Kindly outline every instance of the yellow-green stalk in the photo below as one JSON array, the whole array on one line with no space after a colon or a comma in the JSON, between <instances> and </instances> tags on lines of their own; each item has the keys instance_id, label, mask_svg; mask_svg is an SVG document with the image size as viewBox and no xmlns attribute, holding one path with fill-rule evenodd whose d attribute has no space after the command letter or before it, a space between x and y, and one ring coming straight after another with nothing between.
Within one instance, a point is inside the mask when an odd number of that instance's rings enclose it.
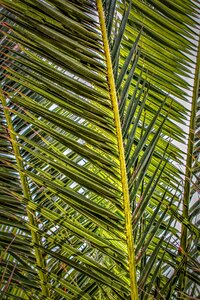
<instances>
[{"instance_id":1,"label":"yellow-green stalk","mask_svg":"<svg viewBox=\"0 0 200 300\"><path fill-rule=\"evenodd\" d=\"M112 63L107 33L104 13L103 9L102 0L97 0L97 6L98 10L101 29L102 36L107 68L107 77L110 95L114 115L116 131L118 144L119 156L121 175L122 188L125 219L127 244L128 252L130 280L131 296L131 300L138 300L138 291L137 286L136 271L135 258L133 237L132 233L131 214L129 194L128 184L126 170L126 164L125 159L123 142L121 126L116 90L113 72Z\"/></svg>"}]
</instances>

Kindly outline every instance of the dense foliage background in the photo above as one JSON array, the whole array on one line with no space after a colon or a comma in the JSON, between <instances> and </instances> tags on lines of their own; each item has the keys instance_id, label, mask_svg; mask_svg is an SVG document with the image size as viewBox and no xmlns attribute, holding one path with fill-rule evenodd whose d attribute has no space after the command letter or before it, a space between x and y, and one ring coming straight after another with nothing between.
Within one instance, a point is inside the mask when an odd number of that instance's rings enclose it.
<instances>
[{"instance_id":1,"label":"dense foliage background","mask_svg":"<svg viewBox=\"0 0 200 300\"><path fill-rule=\"evenodd\" d=\"M0 299L45 299L49 300L74 299L114 299L198 299L199 295L199 168L199 81L200 59L199 32L199 1L185 0L138 0L130 1L112 0L1 0L1 84L0 143Z\"/></svg>"}]
</instances>

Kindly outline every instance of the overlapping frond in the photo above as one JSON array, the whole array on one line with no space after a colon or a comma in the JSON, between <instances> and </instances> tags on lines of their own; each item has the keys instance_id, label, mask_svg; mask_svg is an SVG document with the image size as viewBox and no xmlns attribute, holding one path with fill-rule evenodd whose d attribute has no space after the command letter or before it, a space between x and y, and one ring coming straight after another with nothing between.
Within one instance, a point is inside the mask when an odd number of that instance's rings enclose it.
<instances>
[{"instance_id":1,"label":"overlapping frond","mask_svg":"<svg viewBox=\"0 0 200 300\"><path fill-rule=\"evenodd\" d=\"M199 124L199 86L200 74L199 70L200 66L200 42L198 45L198 50L196 60L195 72L194 77L194 84L192 97L191 110L188 141L187 158L185 175L185 179L183 201L183 216L189 220L193 224L199 229L199 192L198 188L199 164L198 133ZM191 295L199 295L199 287L198 283L200 279L198 270L199 268L199 238L194 238L193 233L189 230L182 223L181 240L181 252L184 262L182 270L181 269L180 284L181 291L187 291ZM189 280L185 280L185 272L189 275ZM193 280L193 275L195 276L195 280Z\"/></svg>"},{"instance_id":2,"label":"overlapping frond","mask_svg":"<svg viewBox=\"0 0 200 300\"><path fill-rule=\"evenodd\" d=\"M199 235L197 225L181 214L182 186L183 175L179 168L184 153L175 143L184 141L185 134L181 127L187 117L187 110L180 100L187 101L186 91L190 86L184 77L190 78L190 60L188 55L196 49L191 40L195 35L197 7L194 2L188 0L183 5L181 1L103 1L104 11L100 0L0 0L2 5L1 42L1 106L0 167L2 171L0 179L1 190L0 195L1 216L0 235L1 258L0 263L3 267L0 273L1 297L7 299L138 299L137 287L134 283L134 267L136 271L140 299L177 299L178 281L185 262L177 251L180 241L180 222L190 230L192 244L197 242ZM196 285L198 276L189 272L185 275ZM134 239L135 259L130 247ZM190 263L196 266L195 256ZM129 192L125 189L128 181Z\"/></svg>"}]
</instances>

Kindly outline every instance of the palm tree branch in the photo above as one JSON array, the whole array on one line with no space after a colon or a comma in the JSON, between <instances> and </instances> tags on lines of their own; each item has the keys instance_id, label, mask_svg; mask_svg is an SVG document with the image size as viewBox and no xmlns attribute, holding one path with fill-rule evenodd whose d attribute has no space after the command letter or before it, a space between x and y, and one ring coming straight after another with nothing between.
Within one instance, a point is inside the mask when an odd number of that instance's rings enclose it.
<instances>
[{"instance_id":1,"label":"palm tree branch","mask_svg":"<svg viewBox=\"0 0 200 300\"><path fill-rule=\"evenodd\" d=\"M23 170L23 164L18 145L17 146L17 141L9 111L7 107L6 100L4 95L1 95L1 101L3 109L7 123L11 141L13 149L14 154L16 158L16 162L18 167L22 170ZM42 292L45 296L48 296L48 290L46 286L47 281L45 273L45 263L42 254L41 250L36 247L34 247L34 251L38 268L38 274L41 282ZM23 193L23 194L26 199L30 199L30 193L26 178L23 172L19 171ZM36 226L36 222L35 218L34 213L28 206L27 209L27 215L29 219L30 224ZM40 243L40 239L38 235L33 231L31 231L33 242L39 245Z\"/></svg>"},{"instance_id":2,"label":"palm tree branch","mask_svg":"<svg viewBox=\"0 0 200 300\"><path fill-rule=\"evenodd\" d=\"M109 43L107 35L107 31L103 7L102 0L97 0L97 6L99 14L99 18L100 22L104 47L105 55L107 66L107 77L111 100L113 108L117 139L118 143L119 157L121 174L121 178L123 194L123 202L125 218L127 242L128 249L129 265L130 278L131 294L131 300L137 300L138 298L137 283L136 274L135 257L134 253L135 253L133 241L132 229L131 214L129 194L129 190L127 177L126 170L126 163L125 159L124 148L119 110L114 77L113 72L113 66L110 51Z\"/></svg>"},{"instance_id":3,"label":"palm tree branch","mask_svg":"<svg viewBox=\"0 0 200 300\"><path fill-rule=\"evenodd\" d=\"M193 153L194 153L195 137L196 122L197 104L198 96L199 92L200 72L200 36L199 38L197 52L196 64L195 68L194 81L193 92L192 96L191 111L189 128L188 143L187 156L186 160L185 179L184 189L183 196L183 210L182 215L187 221L189 217L189 211L191 195L191 184L193 173L192 167L193 167L194 158ZM182 222L181 235L180 245L183 252L187 252L188 227ZM181 273L179 282L180 286L180 289L183 290L185 283L184 271L186 266L186 262Z\"/></svg>"}]
</instances>

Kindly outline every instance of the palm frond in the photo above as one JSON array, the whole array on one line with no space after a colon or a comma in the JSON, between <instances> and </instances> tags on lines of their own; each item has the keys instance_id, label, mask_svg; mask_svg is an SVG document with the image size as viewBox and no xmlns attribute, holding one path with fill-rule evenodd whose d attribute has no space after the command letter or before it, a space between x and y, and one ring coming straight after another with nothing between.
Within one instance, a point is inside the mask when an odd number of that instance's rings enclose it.
<instances>
[{"instance_id":1,"label":"palm frond","mask_svg":"<svg viewBox=\"0 0 200 300\"><path fill-rule=\"evenodd\" d=\"M198 166L199 162L199 153L196 149L196 141L198 137L198 124L199 114L198 110L199 92L199 84L200 76L199 78L200 58L200 41L198 47L196 67L195 72L194 79L194 83L191 107L191 112L189 130L188 144L185 177L184 193L183 204L183 217L189 220L199 228L198 220L192 219L197 216L199 206L198 187L198 182L192 185L192 181L195 180L196 174L198 174L199 170ZM197 267L198 270L199 265L196 260L199 254L197 243L197 239L193 239L193 233L189 231L186 226L182 223L181 240L181 252L185 260L185 263L182 269L180 280L180 287L183 292L186 284L184 273L185 273L188 266L191 271L191 267L194 273ZM198 287L196 287L196 283L190 282L190 279L187 285L187 290L192 291L192 295L196 291L198 294ZM191 257L191 253L195 262L194 266ZM196 184L197 188L194 188ZM191 206L191 212L189 211ZM197 276L199 275L197 271Z\"/></svg>"},{"instance_id":2,"label":"palm frond","mask_svg":"<svg viewBox=\"0 0 200 300\"><path fill-rule=\"evenodd\" d=\"M186 121L188 111L182 103L187 100L188 79L191 75L189 54L197 50L191 40L196 34L198 5L189 0L183 4L179 1L126 1L44 0L0 0L2 8L1 47L2 70L1 75L1 106L0 167L2 171L0 179L0 206L1 222L0 229L1 265L0 278L2 299L110 299L175 299L180 294L178 282L184 267L187 263L185 276L192 284L193 291L189 293L187 287L182 292L197 295L198 272L191 273L197 267L196 252L186 259L177 252L180 239L179 223L190 232L191 243L196 245L199 236L198 225L181 212L182 181L183 174L178 165L184 161L184 152L175 143L185 141L185 134L181 127Z\"/></svg>"}]
</instances>

